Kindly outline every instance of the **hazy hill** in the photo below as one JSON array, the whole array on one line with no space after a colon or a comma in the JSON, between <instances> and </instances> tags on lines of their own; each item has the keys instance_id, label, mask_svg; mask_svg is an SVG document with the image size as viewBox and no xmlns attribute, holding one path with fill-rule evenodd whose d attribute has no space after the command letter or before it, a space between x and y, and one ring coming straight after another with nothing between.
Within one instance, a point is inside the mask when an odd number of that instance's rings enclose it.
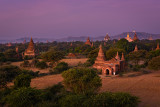
<instances>
[{"instance_id":1,"label":"hazy hill","mask_svg":"<svg viewBox=\"0 0 160 107\"><path fill-rule=\"evenodd\" d=\"M61 39L42 38L33 38L34 42L46 42L48 40L49 42L56 41L61 42L66 41L64 42L79 41L86 41L87 37L88 38L87 36L73 37L69 36L71 37L59 38ZM148 39L151 35L153 39L160 39L160 34L153 34L142 32L136 32L138 37L140 40L144 39ZM113 36L111 36L109 35L111 39L115 39L124 38L128 35L126 34L129 33L130 37L133 38L134 34L133 32L123 32L123 33ZM10 42L14 43L12 42L16 42L20 43L24 41L24 39L28 42L30 41L30 38L28 37L23 37L25 38L20 38L15 40L0 40L0 43L5 43ZM104 36L90 37L90 40L93 41L98 41L96 40L100 41L104 39L105 35Z\"/></svg>"}]
</instances>

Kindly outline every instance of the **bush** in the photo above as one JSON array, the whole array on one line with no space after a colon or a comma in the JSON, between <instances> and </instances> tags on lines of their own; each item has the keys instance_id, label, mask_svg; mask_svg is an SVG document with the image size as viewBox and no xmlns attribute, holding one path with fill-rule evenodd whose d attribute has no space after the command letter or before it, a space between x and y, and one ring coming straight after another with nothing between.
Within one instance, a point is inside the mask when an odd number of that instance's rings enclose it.
<instances>
[{"instance_id":1,"label":"bush","mask_svg":"<svg viewBox=\"0 0 160 107\"><path fill-rule=\"evenodd\" d=\"M29 87L27 88L28 87L23 87L21 88L20 88L11 92L11 94L6 97L7 103L10 105L8 106L17 107L29 107L33 106L40 101L41 101L41 92L39 90L33 89Z\"/></svg>"},{"instance_id":2,"label":"bush","mask_svg":"<svg viewBox=\"0 0 160 107\"><path fill-rule=\"evenodd\" d=\"M45 61L41 61L37 63L36 66L37 68L44 69L48 67L47 63Z\"/></svg>"},{"instance_id":3,"label":"bush","mask_svg":"<svg viewBox=\"0 0 160 107\"><path fill-rule=\"evenodd\" d=\"M151 59L153 60L149 61L148 66L149 69L156 70L160 70L160 56L157 57L155 57Z\"/></svg>"},{"instance_id":4,"label":"bush","mask_svg":"<svg viewBox=\"0 0 160 107\"><path fill-rule=\"evenodd\" d=\"M24 62L19 65L22 67L30 67L30 64L28 60L24 60Z\"/></svg>"},{"instance_id":5,"label":"bush","mask_svg":"<svg viewBox=\"0 0 160 107\"><path fill-rule=\"evenodd\" d=\"M19 75L15 78L14 83L14 87L16 88L25 87L29 87L30 85L31 80L31 76L29 75L28 75L23 74Z\"/></svg>"},{"instance_id":6,"label":"bush","mask_svg":"<svg viewBox=\"0 0 160 107\"><path fill-rule=\"evenodd\" d=\"M68 88L73 92L78 94L79 93L84 94L93 93L97 92L99 88L100 88L102 84L101 85L101 80L99 76L98 76L96 71L92 69L84 68L77 68L73 69L70 69L66 71L63 72L62 75L64 79L64 85Z\"/></svg>"},{"instance_id":7,"label":"bush","mask_svg":"<svg viewBox=\"0 0 160 107\"><path fill-rule=\"evenodd\" d=\"M60 62L60 64L59 62L55 68L54 67L54 72L59 73L61 73L66 70L69 69L68 64L64 62Z\"/></svg>"},{"instance_id":8,"label":"bush","mask_svg":"<svg viewBox=\"0 0 160 107\"><path fill-rule=\"evenodd\" d=\"M72 95L68 95L63 98L59 101L59 105L62 107L83 107L84 104L82 103L86 102L84 101L88 99L87 98L85 95L74 95L70 94Z\"/></svg>"},{"instance_id":9,"label":"bush","mask_svg":"<svg viewBox=\"0 0 160 107\"><path fill-rule=\"evenodd\" d=\"M104 93L103 93L96 95L92 97L91 102L92 102L90 106L93 107L137 107L139 102L138 98L127 93L120 93L122 92L112 93L106 92Z\"/></svg>"}]
</instances>

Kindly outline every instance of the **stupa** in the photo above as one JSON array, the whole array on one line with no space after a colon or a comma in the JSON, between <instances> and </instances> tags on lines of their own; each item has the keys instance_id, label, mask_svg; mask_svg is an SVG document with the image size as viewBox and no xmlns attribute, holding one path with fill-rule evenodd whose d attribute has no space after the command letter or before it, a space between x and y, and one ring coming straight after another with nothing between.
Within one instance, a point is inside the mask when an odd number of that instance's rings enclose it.
<instances>
[{"instance_id":1,"label":"stupa","mask_svg":"<svg viewBox=\"0 0 160 107\"><path fill-rule=\"evenodd\" d=\"M86 42L85 43L86 45L90 45L91 47L91 43L89 37L88 37Z\"/></svg>"},{"instance_id":2,"label":"stupa","mask_svg":"<svg viewBox=\"0 0 160 107\"><path fill-rule=\"evenodd\" d=\"M127 40L129 41L127 42L132 42L133 41L129 35L129 33L127 33L127 37L124 38Z\"/></svg>"},{"instance_id":3,"label":"stupa","mask_svg":"<svg viewBox=\"0 0 160 107\"><path fill-rule=\"evenodd\" d=\"M104 39L104 40L106 43L109 39L110 41L110 38L108 34L109 33L107 33Z\"/></svg>"},{"instance_id":4,"label":"stupa","mask_svg":"<svg viewBox=\"0 0 160 107\"><path fill-rule=\"evenodd\" d=\"M32 39L31 37L31 39L27 49L25 50L24 55L24 56L28 56L33 57L36 55L35 52L34 43Z\"/></svg>"},{"instance_id":5,"label":"stupa","mask_svg":"<svg viewBox=\"0 0 160 107\"><path fill-rule=\"evenodd\" d=\"M159 50L160 48L159 47L159 43L157 43L157 47L156 50Z\"/></svg>"},{"instance_id":6,"label":"stupa","mask_svg":"<svg viewBox=\"0 0 160 107\"><path fill-rule=\"evenodd\" d=\"M136 44L134 51L134 52L138 51L138 48Z\"/></svg>"},{"instance_id":7,"label":"stupa","mask_svg":"<svg viewBox=\"0 0 160 107\"><path fill-rule=\"evenodd\" d=\"M133 38L133 41L138 41L139 40L137 36L136 31Z\"/></svg>"}]
</instances>

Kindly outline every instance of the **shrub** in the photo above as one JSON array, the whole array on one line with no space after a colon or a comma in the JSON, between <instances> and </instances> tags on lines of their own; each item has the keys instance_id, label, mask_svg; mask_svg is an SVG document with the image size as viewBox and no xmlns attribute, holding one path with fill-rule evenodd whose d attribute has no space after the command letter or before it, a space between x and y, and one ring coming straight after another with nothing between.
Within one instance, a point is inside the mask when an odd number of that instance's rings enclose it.
<instances>
[{"instance_id":1,"label":"shrub","mask_svg":"<svg viewBox=\"0 0 160 107\"><path fill-rule=\"evenodd\" d=\"M30 67L30 64L28 60L24 60L24 62L19 65L22 67Z\"/></svg>"},{"instance_id":2,"label":"shrub","mask_svg":"<svg viewBox=\"0 0 160 107\"><path fill-rule=\"evenodd\" d=\"M64 62L60 62L60 64L59 62L55 68L54 67L54 72L60 73L68 69L69 69L68 64Z\"/></svg>"},{"instance_id":3,"label":"shrub","mask_svg":"<svg viewBox=\"0 0 160 107\"><path fill-rule=\"evenodd\" d=\"M85 102L86 99L87 101L87 97L84 95L74 95L70 94L72 95L68 95L63 98L59 101L60 106L63 107L82 107L84 102Z\"/></svg>"},{"instance_id":4,"label":"shrub","mask_svg":"<svg viewBox=\"0 0 160 107\"><path fill-rule=\"evenodd\" d=\"M40 101L41 101L41 92L39 90L33 89L29 87L28 88L26 87L21 87L23 88L18 88L18 89L11 92L11 94L6 97L7 103L10 105L8 106L17 107L29 107L33 106Z\"/></svg>"},{"instance_id":5,"label":"shrub","mask_svg":"<svg viewBox=\"0 0 160 107\"><path fill-rule=\"evenodd\" d=\"M137 107L139 102L138 98L127 93L123 93L119 92L115 93L106 92L104 93L103 93L93 96L91 100L92 100L92 102L91 106L94 107Z\"/></svg>"},{"instance_id":6,"label":"shrub","mask_svg":"<svg viewBox=\"0 0 160 107\"><path fill-rule=\"evenodd\" d=\"M37 63L36 66L37 68L44 69L48 67L47 63L45 61L41 61Z\"/></svg>"},{"instance_id":7,"label":"shrub","mask_svg":"<svg viewBox=\"0 0 160 107\"><path fill-rule=\"evenodd\" d=\"M31 80L31 76L30 75L22 74L20 75L19 75L15 78L14 83L14 87L16 88L25 87L29 87L30 85Z\"/></svg>"},{"instance_id":8,"label":"shrub","mask_svg":"<svg viewBox=\"0 0 160 107\"><path fill-rule=\"evenodd\" d=\"M155 57L151 59L153 60L149 61L148 66L149 69L158 70L160 70L160 56L157 57Z\"/></svg>"},{"instance_id":9,"label":"shrub","mask_svg":"<svg viewBox=\"0 0 160 107\"><path fill-rule=\"evenodd\" d=\"M79 93L84 94L93 93L97 92L99 88L100 88L102 84L101 85L101 80L99 76L98 76L96 71L92 69L84 68L77 68L73 69L70 69L66 71L63 72L62 75L64 79L64 85L68 88L73 92L78 94Z\"/></svg>"}]
</instances>

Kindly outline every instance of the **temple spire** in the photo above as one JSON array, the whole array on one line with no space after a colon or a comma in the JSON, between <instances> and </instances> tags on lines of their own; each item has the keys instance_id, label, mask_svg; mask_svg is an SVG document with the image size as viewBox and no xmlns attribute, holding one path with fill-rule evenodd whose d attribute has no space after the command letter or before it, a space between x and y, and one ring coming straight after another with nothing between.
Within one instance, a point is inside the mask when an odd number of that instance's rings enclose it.
<instances>
[{"instance_id":1,"label":"temple spire","mask_svg":"<svg viewBox=\"0 0 160 107\"><path fill-rule=\"evenodd\" d=\"M157 47L156 50L159 50L160 48L159 47L159 43L157 43Z\"/></svg>"},{"instance_id":2,"label":"temple spire","mask_svg":"<svg viewBox=\"0 0 160 107\"><path fill-rule=\"evenodd\" d=\"M117 54L115 58L115 59L120 60L119 54L117 50Z\"/></svg>"},{"instance_id":3,"label":"temple spire","mask_svg":"<svg viewBox=\"0 0 160 107\"><path fill-rule=\"evenodd\" d=\"M121 60L124 61L125 60L123 52L122 51L122 55Z\"/></svg>"},{"instance_id":4,"label":"temple spire","mask_svg":"<svg viewBox=\"0 0 160 107\"><path fill-rule=\"evenodd\" d=\"M136 31L133 38L133 41L138 41L139 40L137 36Z\"/></svg>"},{"instance_id":5,"label":"temple spire","mask_svg":"<svg viewBox=\"0 0 160 107\"><path fill-rule=\"evenodd\" d=\"M138 51L138 48L136 44L134 51L134 52Z\"/></svg>"},{"instance_id":6,"label":"temple spire","mask_svg":"<svg viewBox=\"0 0 160 107\"><path fill-rule=\"evenodd\" d=\"M90 45L91 47L91 43L89 37L88 37L86 42L85 43L86 45Z\"/></svg>"},{"instance_id":7,"label":"temple spire","mask_svg":"<svg viewBox=\"0 0 160 107\"><path fill-rule=\"evenodd\" d=\"M98 56L96 60L101 61L105 61L105 57L103 52L102 45L100 45L99 48Z\"/></svg>"}]
</instances>

